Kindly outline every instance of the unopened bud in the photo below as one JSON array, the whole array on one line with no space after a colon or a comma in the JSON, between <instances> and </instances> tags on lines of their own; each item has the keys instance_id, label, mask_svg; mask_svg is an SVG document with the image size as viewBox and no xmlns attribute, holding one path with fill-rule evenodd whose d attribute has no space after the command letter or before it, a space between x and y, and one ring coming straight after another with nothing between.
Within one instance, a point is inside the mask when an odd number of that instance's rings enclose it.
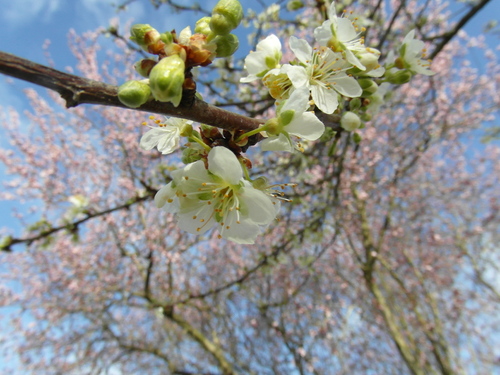
<instances>
[{"instance_id":1,"label":"unopened bud","mask_svg":"<svg viewBox=\"0 0 500 375\"><path fill-rule=\"evenodd\" d=\"M304 3L302 1L298 0L291 0L287 3L287 7L286 5L288 11L295 11L300 9L304 7Z\"/></svg>"},{"instance_id":2,"label":"unopened bud","mask_svg":"<svg viewBox=\"0 0 500 375\"><path fill-rule=\"evenodd\" d=\"M360 98L354 98L349 101L349 108L351 111L355 111L359 109L360 108L362 103Z\"/></svg>"},{"instance_id":3,"label":"unopened bud","mask_svg":"<svg viewBox=\"0 0 500 375\"><path fill-rule=\"evenodd\" d=\"M213 32L218 35L224 35L229 33L239 25L243 17L243 10L241 5L238 0L220 0L213 9L211 18L210 23L210 27Z\"/></svg>"},{"instance_id":4,"label":"unopened bud","mask_svg":"<svg viewBox=\"0 0 500 375\"><path fill-rule=\"evenodd\" d=\"M179 55L171 55L161 60L152 70L150 74L150 85L152 93L155 99L164 102L171 102L176 108L181 101L183 84L185 77L185 63Z\"/></svg>"},{"instance_id":5,"label":"unopened bud","mask_svg":"<svg viewBox=\"0 0 500 375\"><path fill-rule=\"evenodd\" d=\"M342 128L348 131L352 131L360 127L361 122L360 118L355 113L348 111L343 114L343 115L341 119L340 124Z\"/></svg>"},{"instance_id":6,"label":"unopened bud","mask_svg":"<svg viewBox=\"0 0 500 375\"><path fill-rule=\"evenodd\" d=\"M181 159L184 164L188 164L192 163L201 159L201 157L200 150L189 147L183 150Z\"/></svg>"},{"instance_id":7,"label":"unopened bud","mask_svg":"<svg viewBox=\"0 0 500 375\"><path fill-rule=\"evenodd\" d=\"M369 52L361 53L357 56L362 65L366 68L366 72L368 72L372 70L377 68L379 65L378 59L381 53L374 49L372 50L377 52L378 53L373 53Z\"/></svg>"},{"instance_id":8,"label":"unopened bud","mask_svg":"<svg viewBox=\"0 0 500 375\"><path fill-rule=\"evenodd\" d=\"M157 63L158 62L152 59L142 59L134 64L134 67L139 74L144 77L148 78L150 73L152 69Z\"/></svg>"},{"instance_id":9,"label":"unopened bud","mask_svg":"<svg viewBox=\"0 0 500 375\"><path fill-rule=\"evenodd\" d=\"M151 47L157 44L158 41L160 41L160 33L155 29L148 24L137 24L132 26L130 40L131 40L138 44L141 48L147 52L151 52Z\"/></svg>"},{"instance_id":10,"label":"unopened bud","mask_svg":"<svg viewBox=\"0 0 500 375\"><path fill-rule=\"evenodd\" d=\"M125 105L130 108L136 108L147 102L150 97L151 93L151 89L147 83L134 80L124 82L118 89L118 97L121 103Z\"/></svg>"},{"instance_id":11,"label":"unopened bud","mask_svg":"<svg viewBox=\"0 0 500 375\"><path fill-rule=\"evenodd\" d=\"M410 81L412 77L412 73L410 71L406 70L401 70L391 74L388 78L388 82L394 84L402 84L406 83Z\"/></svg>"},{"instance_id":12,"label":"unopened bud","mask_svg":"<svg viewBox=\"0 0 500 375\"><path fill-rule=\"evenodd\" d=\"M217 47L216 52L216 56L219 58L232 56L239 46L239 41L237 36L233 34L228 34L226 35L219 35L211 42L216 44Z\"/></svg>"},{"instance_id":13,"label":"unopened bud","mask_svg":"<svg viewBox=\"0 0 500 375\"><path fill-rule=\"evenodd\" d=\"M269 184L266 178L262 176L251 181L252 186L255 188L259 190L263 190L267 188L269 185Z\"/></svg>"},{"instance_id":14,"label":"unopened bud","mask_svg":"<svg viewBox=\"0 0 500 375\"><path fill-rule=\"evenodd\" d=\"M211 17L203 17L196 22L194 32L197 33L203 34L208 36L212 31L210 27L210 25Z\"/></svg>"},{"instance_id":15,"label":"unopened bud","mask_svg":"<svg viewBox=\"0 0 500 375\"><path fill-rule=\"evenodd\" d=\"M358 82L361 87L363 90L361 97L368 97L372 95L377 91L378 87L378 85L371 79L367 78L365 79L359 79Z\"/></svg>"},{"instance_id":16,"label":"unopened bud","mask_svg":"<svg viewBox=\"0 0 500 375\"><path fill-rule=\"evenodd\" d=\"M356 132L352 134L353 142L354 140L355 144L359 144L362 140L362 138L360 134Z\"/></svg>"},{"instance_id":17,"label":"unopened bud","mask_svg":"<svg viewBox=\"0 0 500 375\"><path fill-rule=\"evenodd\" d=\"M160 34L160 39L167 45L173 43L174 37L172 33L170 32L167 32Z\"/></svg>"}]
</instances>

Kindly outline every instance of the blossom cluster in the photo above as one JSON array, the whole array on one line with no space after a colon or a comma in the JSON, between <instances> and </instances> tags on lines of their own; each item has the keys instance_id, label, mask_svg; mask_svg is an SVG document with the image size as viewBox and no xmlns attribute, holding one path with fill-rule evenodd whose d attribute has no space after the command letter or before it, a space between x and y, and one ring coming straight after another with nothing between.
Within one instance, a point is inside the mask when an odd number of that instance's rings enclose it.
<instances>
[{"instance_id":1,"label":"blossom cluster","mask_svg":"<svg viewBox=\"0 0 500 375\"><path fill-rule=\"evenodd\" d=\"M415 39L415 32L410 30L397 54L390 52L384 64L379 63L381 53L376 49L365 45L360 19L345 11L341 17L337 17L335 1L331 3L327 19L313 32L314 44L291 35L287 42L295 58L284 64L281 40L275 35L270 35L257 44L256 49L245 58L246 76L241 78L242 83L260 82L275 100L275 117L269 119L259 128L246 133L239 131L223 131L203 124L197 131L192 122L182 119L167 118L165 122L155 120L156 124L141 138L140 145L145 150L156 148L163 154L173 153L180 145L180 138L185 137L187 141L183 147L182 160L186 166L171 173L171 181L157 192L155 199L156 205L177 216L179 227L189 233L203 234L216 225L221 238L244 244L253 244L256 237L277 217L283 193L279 192L262 177L250 178L251 161L242 155L248 146L248 138L260 133L264 138L260 144L263 151L303 151L303 141L315 141L325 134L325 126L316 113L341 114L338 131L355 132L376 114L391 86L408 82L414 74L434 75L425 59L424 43ZM148 25L137 25L132 28L132 39L145 50L158 56L158 60L150 59L141 60L136 65L137 72L148 78L144 81L129 81L120 87L119 98L124 104L135 108L150 100L169 102L178 107L189 89L196 90L189 70L194 66L207 66L216 57L231 56L237 47L237 38L229 33L240 23L243 13L238 0L220 0L214 8L212 17L204 17L197 22L194 35L187 27L177 36L175 32L160 34Z\"/></svg>"}]
</instances>

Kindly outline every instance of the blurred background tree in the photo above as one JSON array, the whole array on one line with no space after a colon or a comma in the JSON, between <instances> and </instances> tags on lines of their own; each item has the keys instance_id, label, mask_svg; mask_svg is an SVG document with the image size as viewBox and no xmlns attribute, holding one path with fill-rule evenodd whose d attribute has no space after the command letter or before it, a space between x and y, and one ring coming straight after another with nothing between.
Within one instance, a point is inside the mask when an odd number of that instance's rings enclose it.
<instances>
[{"instance_id":1,"label":"blurred background tree","mask_svg":"<svg viewBox=\"0 0 500 375\"><path fill-rule=\"evenodd\" d=\"M256 175L266 175L270 181L299 183L283 206L279 220L250 247L222 241L212 232L198 237L179 231L173 218L155 207L151 198L170 178L170 172L180 165L179 158L139 149L138 142L147 113L107 106L79 106L68 110L57 93L41 94L31 89L25 91L31 107L27 115L10 108L2 110L2 134L11 144L0 151L0 160L8 174L0 198L32 203L31 209L16 213L25 230L19 237L6 232L2 242L0 302L15 334L1 339L3 357L14 351L19 354L19 373L48 374L429 374L489 374L500 370L498 250L500 148L494 143L480 144L488 123L498 118L500 73L497 53L478 36L468 35L463 28L489 1L460 1L362 0L338 2L338 6L366 18L366 44L378 47L384 55L397 47L412 28L427 45L435 76L420 76L390 92L370 122L354 136L331 123L337 136L309 144L303 153L260 153L257 146L250 149ZM242 58L264 37L275 32L286 48L289 35L312 39L312 30L325 20L329 4L325 1L242 1L246 17L238 32L241 40L248 39L249 48L229 59L221 59L194 74L199 91L208 103L253 118L270 118L275 102L261 86L238 83L245 74ZM122 24L81 35L69 33L70 46L77 60L74 74L115 85L137 77L131 68L141 53L130 45ZM200 2L150 1L166 17L175 17L178 12L191 12L194 21L212 10ZM471 65L469 49L480 49L485 71L481 73ZM107 43L106 54L99 50L102 42ZM118 7L128 7L135 1L126 1Z\"/></svg>"}]
</instances>

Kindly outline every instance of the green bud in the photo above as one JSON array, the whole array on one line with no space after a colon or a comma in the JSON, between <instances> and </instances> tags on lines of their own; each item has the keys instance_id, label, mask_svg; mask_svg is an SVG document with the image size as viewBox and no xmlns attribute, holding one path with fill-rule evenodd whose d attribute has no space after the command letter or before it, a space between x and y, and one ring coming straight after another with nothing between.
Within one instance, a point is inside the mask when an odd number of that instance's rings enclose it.
<instances>
[{"instance_id":1,"label":"green bud","mask_svg":"<svg viewBox=\"0 0 500 375\"><path fill-rule=\"evenodd\" d=\"M267 121L264 126L266 132L271 135L277 135L281 132L282 128L282 126L280 126L280 121L276 118L272 118Z\"/></svg>"},{"instance_id":2,"label":"green bud","mask_svg":"<svg viewBox=\"0 0 500 375\"><path fill-rule=\"evenodd\" d=\"M348 111L343 114L343 115L341 119L340 124L342 128L348 131L352 131L360 127L361 121L357 114L356 114L352 112Z\"/></svg>"},{"instance_id":3,"label":"green bud","mask_svg":"<svg viewBox=\"0 0 500 375\"><path fill-rule=\"evenodd\" d=\"M349 103L349 108L351 111L355 111L359 109L361 107L362 103L360 98L353 98Z\"/></svg>"},{"instance_id":4,"label":"green bud","mask_svg":"<svg viewBox=\"0 0 500 375\"><path fill-rule=\"evenodd\" d=\"M179 104L182 97L182 89L185 78L185 64L179 55L172 55L162 59L151 71L150 76L150 85L152 93L155 99L162 102L171 102L176 108Z\"/></svg>"},{"instance_id":5,"label":"green bud","mask_svg":"<svg viewBox=\"0 0 500 375\"><path fill-rule=\"evenodd\" d=\"M194 32L197 33L203 34L208 36L212 31L210 27L211 17L203 17L196 22Z\"/></svg>"},{"instance_id":6,"label":"green bud","mask_svg":"<svg viewBox=\"0 0 500 375\"><path fill-rule=\"evenodd\" d=\"M147 102L151 95L151 89L147 83L134 80L124 82L118 89L118 97L121 103L131 108L136 108Z\"/></svg>"},{"instance_id":7,"label":"green bud","mask_svg":"<svg viewBox=\"0 0 500 375\"><path fill-rule=\"evenodd\" d=\"M192 163L201 159L200 149L194 149L190 147L183 149L181 159L184 164L188 164Z\"/></svg>"},{"instance_id":8,"label":"green bud","mask_svg":"<svg viewBox=\"0 0 500 375\"><path fill-rule=\"evenodd\" d=\"M288 11L295 11L300 9L304 7L304 3L302 1L298 0L291 0L287 3L287 7L286 5Z\"/></svg>"},{"instance_id":9,"label":"green bud","mask_svg":"<svg viewBox=\"0 0 500 375\"><path fill-rule=\"evenodd\" d=\"M9 251L11 246L13 242L13 240L11 236L5 236L0 239L0 251Z\"/></svg>"},{"instance_id":10,"label":"green bud","mask_svg":"<svg viewBox=\"0 0 500 375\"><path fill-rule=\"evenodd\" d=\"M238 0L220 0L212 10L212 16L210 22L210 27L213 32L218 35L224 35L229 33L239 25L243 17L243 10L241 5Z\"/></svg>"},{"instance_id":11,"label":"green bud","mask_svg":"<svg viewBox=\"0 0 500 375\"><path fill-rule=\"evenodd\" d=\"M406 83L410 81L412 77L412 73L410 71L406 70L400 70L393 74L392 74L388 77L388 81L393 84L402 84Z\"/></svg>"},{"instance_id":12,"label":"green bud","mask_svg":"<svg viewBox=\"0 0 500 375\"><path fill-rule=\"evenodd\" d=\"M137 24L132 26L130 39L139 45L145 51L149 52L148 47L156 43L160 40L160 33L155 29L148 24Z\"/></svg>"},{"instance_id":13,"label":"green bud","mask_svg":"<svg viewBox=\"0 0 500 375\"><path fill-rule=\"evenodd\" d=\"M233 34L229 34L225 35L219 35L211 42L216 44L217 48L216 50L216 54L218 58L227 57L232 56L239 46L239 41L237 36Z\"/></svg>"},{"instance_id":14,"label":"green bud","mask_svg":"<svg viewBox=\"0 0 500 375\"><path fill-rule=\"evenodd\" d=\"M193 132L193 128L191 124L189 124L185 123L182 127L180 131L180 136L185 137L189 137L191 136Z\"/></svg>"},{"instance_id":15,"label":"green bud","mask_svg":"<svg viewBox=\"0 0 500 375\"><path fill-rule=\"evenodd\" d=\"M266 178L262 176L251 181L252 186L255 188L259 190L263 190L267 188L269 185L269 184Z\"/></svg>"},{"instance_id":16,"label":"green bud","mask_svg":"<svg viewBox=\"0 0 500 375\"><path fill-rule=\"evenodd\" d=\"M144 77L148 78L150 73L152 69L157 63L157 61L153 59L142 59L134 64L134 67L139 74Z\"/></svg>"},{"instance_id":17,"label":"green bud","mask_svg":"<svg viewBox=\"0 0 500 375\"><path fill-rule=\"evenodd\" d=\"M355 131L352 135L353 141L357 144L359 144L361 142L362 138L360 134L356 132Z\"/></svg>"},{"instance_id":18,"label":"green bud","mask_svg":"<svg viewBox=\"0 0 500 375\"><path fill-rule=\"evenodd\" d=\"M359 79L358 82L361 87L363 90L361 97L368 97L372 95L377 91L378 87L378 85L372 80L374 79L365 78L367 79Z\"/></svg>"},{"instance_id":19,"label":"green bud","mask_svg":"<svg viewBox=\"0 0 500 375\"><path fill-rule=\"evenodd\" d=\"M167 45L173 43L174 38L171 32L166 32L161 34L160 35L160 39Z\"/></svg>"},{"instance_id":20,"label":"green bud","mask_svg":"<svg viewBox=\"0 0 500 375\"><path fill-rule=\"evenodd\" d=\"M288 110L281 112L279 118L281 125L284 126L288 125L292 120L294 116L295 112L294 110Z\"/></svg>"}]
</instances>

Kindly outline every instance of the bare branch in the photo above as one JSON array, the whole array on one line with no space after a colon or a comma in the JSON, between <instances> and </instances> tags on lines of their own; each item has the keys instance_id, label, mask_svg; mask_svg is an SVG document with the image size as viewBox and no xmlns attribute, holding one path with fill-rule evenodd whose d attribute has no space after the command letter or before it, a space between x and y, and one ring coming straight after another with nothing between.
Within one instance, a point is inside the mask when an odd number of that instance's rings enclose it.
<instances>
[{"instance_id":1,"label":"bare branch","mask_svg":"<svg viewBox=\"0 0 500 375\"><path fill-rule=\"evenodd\" d=\"M68 108L75 107L81 104L93 104L118 107L130 109L120 102L117 95L117 86L73 75L0 51L0 73L8 75L58 92L65 101ZM258 128L264 121L260 119L251 118L213 106L201 100L195 98L192 105L180 105L176 108L170 103L159 102L154 100L146 103L135 110L172 116L191 120L201 123L232 131L237 130L249 131Z\"/></svg>"}]
</instances>

